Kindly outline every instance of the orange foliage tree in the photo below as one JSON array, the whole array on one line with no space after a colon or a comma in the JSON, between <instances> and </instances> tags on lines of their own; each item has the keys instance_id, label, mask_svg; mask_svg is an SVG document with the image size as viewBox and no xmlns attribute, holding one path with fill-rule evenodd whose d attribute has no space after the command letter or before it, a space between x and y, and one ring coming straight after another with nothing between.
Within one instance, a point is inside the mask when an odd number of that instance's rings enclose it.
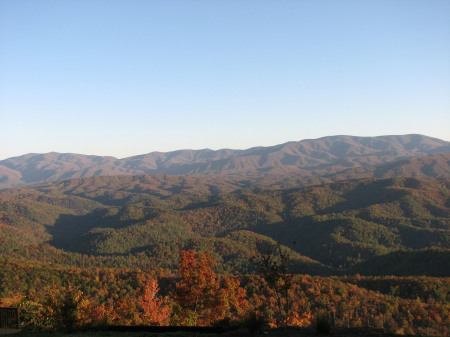
<instances>
[{"instance_id":1,"label":"orange foliage tree","mask_svg":"<svg viewBox=\"0 0 450 337\"><path fill-rule=\"evenodd\" d=\"M249 308L248 306L248 302L246 298L246 293L245 289L241 287L239 279L235 278L227 277L222 277L220 284L220 288L217 294L216 307L215 311L218 319L228 318L231 320L235 320L240 318L244 316Z\"/></svg>"},{"instance_id":2,"label":"orange foliage tree","mask_svg":"<svg viewBox=\"0 0 450 337\"><path fill-rule=\"evenodd\" d=\"M156 279L152 279L145 282L143 287L141 291L141 295L137 299L138 303L142 310L141 320L141 324L150 325L166 325L170 322L171 308L165 302L165 300L157 297L159 291L159 287Z\"/></svg>"},{"instance_id":3,"label":"orange foliage tree","mask_svg":"<svg viewBox=\"0 0 450 337\"><path fill-rule=\"evenodd\" d=\"M239 280L232 278L223 278L221 281L213 269L217 262L211 257L209 252L198 252L194 250L187 251L180 251L179 272L180 281L176 283L175 297L177 302L174 312L172 323L186 325L209 325L214 322L226 318L236 318L243 313L245 305L245 291L240 286Z\"/></svg>"},{"instance_id":4,"label":"orange foliage tree","mask_svg":"<svg viewBox=\"0 0 450 337\"><path fill-rule=\"evenodd\" d=\"M215 319L213 310L215 306L216 295L219 288L218 277L212 268L217 262L211 257L209 252L198 252L194 250L187 251L180 251L179 270L180 281L176 283L176 299L179 306L177 315L180 323L188 325L207 325Z\"/></svg>"},{"instance_id":5,"label":"orange foliage tree","mask_svg":"<svg viewBox=\"0 0 450 337\"><path fill-rule=\"evenodd\" d=\"M86 323L84 319L89 316L85 314L87 310L89 302L83 297L83 292L74 287L69 282L66 287L58 288L53 284L47 291L46 299L43 308L43 316L46 317L47 322L44 324L59 328L72 329L78 326L83 325Z\"/></svg>"}]
</instances>

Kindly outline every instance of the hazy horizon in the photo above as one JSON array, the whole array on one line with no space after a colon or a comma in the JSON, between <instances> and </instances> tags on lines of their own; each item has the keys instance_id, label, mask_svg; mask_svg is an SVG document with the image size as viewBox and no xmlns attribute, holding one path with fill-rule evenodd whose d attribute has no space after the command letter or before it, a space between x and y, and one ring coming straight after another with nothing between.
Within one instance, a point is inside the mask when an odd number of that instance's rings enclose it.
<instances>
[{"instance_id":1,"label":"hazy horizon","mask_svg":"<svg viewBox=\"0 0 450 337\"><path fill-rule=\"evenodd\" d=\"M230 1L162 2L107 0L70 2L5 0L0 3L0 120L2 126L0 160L30 153L74 153L122 158L153 152L166 152L184 149L244 149L336 135L371 136L418 134L450 141L450 20L450 1L342 1L338 2L256 1Z\"/></svg>"},{"instance_id":2,"label":"hazy horizon","mask_svg":"<svg viewBox=\"0 0 450 337\"><path fill-rule=\"evenodd\" d=\"M221 150L242 151L249 150L253 148L259 148L261 147L268 148L289 143L313 140L319 140L323 138L338 137L355 137L362 138L366 137L370 138L381 137L398 136L402 136L417 135L436 139L446 141L446 140L426 135L416 134L406 134L404 135L389 135L367 136L343 135L331 135L322 137L314 138L309 138L289 141L277 144L262 145L258 145L247 148L206 148L208 147L200 148L182 148L166 151L160 151L156 150L148 152L134 154L129 156L123 157L117 157L113 155L106 155L94 153L65 152L54 151L42 152L31 152L20 154L20 155L3 158L0 157L0 161L11 158L25 156L23 155L38 154L36 155L43 154L53 153L64 154L69 154L90 156L107 157L113 157L118 160L125 159L136 156L149 154L154 153L168 153L182 151L199 151L206 150L217 151Z\"/></svg>"}]
</instances>

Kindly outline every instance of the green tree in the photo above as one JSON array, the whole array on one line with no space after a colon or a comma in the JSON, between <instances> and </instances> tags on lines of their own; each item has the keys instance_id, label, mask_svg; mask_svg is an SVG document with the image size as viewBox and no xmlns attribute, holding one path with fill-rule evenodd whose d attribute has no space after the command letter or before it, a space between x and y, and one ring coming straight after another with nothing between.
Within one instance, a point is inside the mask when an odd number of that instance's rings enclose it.
<instances>
[{"instance_id":1,"label":"green tree","mask_svg":"<svg viewBox=\"0 0 450 337\"><path fill-rule=\"evenodd\" d=\"M288 273L288 269L292 261L291 256L291 250L286 247L282 247L280 243L274 244L264 241L256 241L256 252L254 256L252 256L251 260L256 266L270 288L274 291L277 302L278 316L278 321L283 327L287 327L290 310L289 291L292 287L294 282L292 274Z\"/></svg>"}]
</instances>

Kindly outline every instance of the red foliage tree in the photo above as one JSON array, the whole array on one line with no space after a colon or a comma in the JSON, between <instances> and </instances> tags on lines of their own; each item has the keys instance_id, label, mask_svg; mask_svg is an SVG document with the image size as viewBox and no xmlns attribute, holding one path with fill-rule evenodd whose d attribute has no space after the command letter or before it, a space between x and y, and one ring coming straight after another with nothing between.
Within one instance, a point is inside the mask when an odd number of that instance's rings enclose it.
<instances>
[{"instance_id":1,"label":"red foliage tree","mask_svg":"<svg viewBox=\"0 0 450 337\"><path fill-rule=\"evenodd\" d=\"M180 251L179 270L180 281L176 285L176 300L180 307L178 315L181 324L194 325L206 325L215 320L216 313L213 310L216 304L217 294L219 288L219 284L217 275L212 268L217 262L211 257L209 252L198 252L194 250Z\"/></svg>"},{"instance_id":2,"label":"red foliage tree","mask_svg":"<svg viewBox=\"0 0 450 337\"><path fill-rule=\"evenodd\" d=\"M138 298L138 303L142 309L143 313L141 317L142 324L149 325L167 325L170 320L171 310L169 306L163 302L165 300L157 297L159 287L156 279L152 279L145 282L142 290L142 294Z\"/></svg>"}]
</instances>

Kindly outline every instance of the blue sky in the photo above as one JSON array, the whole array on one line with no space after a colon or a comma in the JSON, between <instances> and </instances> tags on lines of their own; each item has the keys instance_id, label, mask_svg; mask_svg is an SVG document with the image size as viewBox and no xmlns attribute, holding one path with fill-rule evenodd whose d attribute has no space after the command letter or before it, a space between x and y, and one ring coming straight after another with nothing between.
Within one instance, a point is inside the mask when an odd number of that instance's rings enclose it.
<instances>
[{"instance_id":1,"label":"blue sky","mask_svg":"<svg viewBox=\"0 0 450 337\"><path fill-rule=\"evenodd\" d=\"M53 151L115 156L119 158L156 151L168 151L180 149L225 148L243 149L259 145L268 146L290 141L342 134L364 136L418 133L450 141L450 1L442 0L305 1L185 0L172 1L106 0L0 0L0 159L32 152L40 153Z\"/></svg>"}]
</instances>

